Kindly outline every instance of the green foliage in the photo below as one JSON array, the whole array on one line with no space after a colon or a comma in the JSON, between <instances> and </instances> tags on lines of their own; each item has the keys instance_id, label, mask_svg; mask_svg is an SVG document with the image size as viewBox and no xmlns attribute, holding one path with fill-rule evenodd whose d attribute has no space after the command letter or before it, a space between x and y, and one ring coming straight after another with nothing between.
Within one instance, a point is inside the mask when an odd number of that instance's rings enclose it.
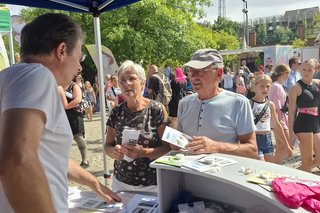
<instances>
[{"instance_id":1,"label":"green foliage","mask_svg":"<svg viewBox=\"0 0 320 213\"><path fill-rule=\"evenodd\" d=\"M219 50L228 50L239 49L240 45L240 43L237 39L236 37L231 35L226 32L222 31L218 32L213 32L213 39L216 43L216 47L215 48Z\"/></svg>"},{"instance_id":2,"label":"green foliage","mask_svg":"<svg viewBox=\"0 0 320 213\"><path fill-rule=\"evenodd\" d=\"M212 28L213 31L219 31L217 32L223 31L229 34L229 35L238 36L240 32L240 23L231 20L227 18L221 17L219 16L217 20L215 20L213 25Z\"/></svg>"},{"instance_id":3,"label":"green foliage","mask_svg":"<svg viewBox=\"0 0 320 213\"><path fill-rule=\"evenodd\" d=\"M294 38L294 34L288 27L278 26L274 33L274 34L278 36L275 37L277 43L280 44L287 44Z\"/></svg>"},{"instance_id":4,"label":"green foliage","mask_svg":"<svg viewBox=\"0 0 320 213\"><path fill-rule=\"evenodd\" d=\"M257 46L263 45L267 44L267 37L266 24L267 23L263 22L257 26L256 29L256 40Z\"/></svg>"},{"instance_id":5,"label":"green foliage","mask_svg":"<svg viewBox=\"0 0 320 213\"><path fill-rule=\"evenodd\" d=\"M294 39L296 40L293 40L292 44L293 48L299 48L304 47L307 40L302 40L298 38Z\"/></svg>"},{"instance_id":6,"label":"green foliage","mask_svg":"<svg viewBox=\"0 0 320 213\"><path fill-rule=\"evenodd\" d=\"M227 31L216 32L212 32L211 28L199 25L194 20L203 16L202 6L207 6L211 4L209 0L145 0L135 4L115 10L107 12L101 14L100 18L101 34L102 44L109 48L113 53L118 63L119 64L125 60L129 59L145 65L152 63L162 66L167 63L173 67L181 65L190 59L191 54L198 49L205 48L228 49L236 49L240 46L235 36L228 34ZM85 31L87 36L86 41L87 44L94 44L94 36L93 19L90 14L86 14L63 12L69 15L78 22ZM28 8L21 11L21 13L24 19L28 22L40 15L49 12L61 12L61 11ZM85 70L95 73L95 68L91 60L86 59L83 65Z\"/></svg>"},{"instance_id":7,"label":"green foliage","mask_svg":"<svg viewBox=\"0 0 320 213\"><path fill-rule=\"evenodd\" d=\"M231 55L225 55L224 54L223 59L225 66L227 63L232 71L233 68L233 60L234 62L237 58L237 55L235 54Z\"/></svg>"}]
</instances>

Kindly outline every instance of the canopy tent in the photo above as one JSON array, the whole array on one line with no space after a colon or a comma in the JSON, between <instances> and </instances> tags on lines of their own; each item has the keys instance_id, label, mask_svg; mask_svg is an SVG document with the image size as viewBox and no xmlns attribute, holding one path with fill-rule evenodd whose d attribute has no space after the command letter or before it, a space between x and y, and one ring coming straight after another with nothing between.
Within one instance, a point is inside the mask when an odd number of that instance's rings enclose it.
<instances>
[{"instance_id":1,"label":"canopy tent","mask_svg":"<svg viewBox=\"0 0 320 213\"><path fill-rule=\"evenodd\" d=\"M118 8L131 4L140 0L40 0L42 1L36 0L2 0L2 3L19 5L31 7L35 7L60 10L74 12L91 13L94 18L94 27L96 46L97 53L98 59L98 68L99 90L100 94L104 94L104 78L103 74L102 53L101 42L100 25L100 21L99 16L101 12L109 11ZM102 145L106 144L105 143L105 135L104 135L106 128L106 118L105 105L105 95L100 95L101 123ZM109 177L109 172L107 168L106 157L103 152L105 178Z\"/></svg>"},{"instance_id":2,"label":"canopy tent","mask_svg":"<svg viewBox=\"0 0 320 213\"><path fill-rule=\"evenodd\" d=\"M8 8L4 7L0 7L0 36L4 35L8 35L9 46L10 56L10 61L12 65L14 62L14 57L13 42L11 26L11 22L10 11ZM7 67L9 63L7 56L6 50L4 46L1 37L0 46L0 58L1 62L3 60L5 64L4 68L5 67ZM2 67L0 64L0 72Z\"/></svg>"}]
</instances>

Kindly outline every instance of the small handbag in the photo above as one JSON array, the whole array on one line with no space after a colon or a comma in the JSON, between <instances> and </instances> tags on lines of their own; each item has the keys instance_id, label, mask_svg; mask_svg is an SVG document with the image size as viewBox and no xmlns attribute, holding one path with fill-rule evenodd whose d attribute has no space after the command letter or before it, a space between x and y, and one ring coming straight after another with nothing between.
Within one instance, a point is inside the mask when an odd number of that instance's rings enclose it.
<instances>
[{"instance_id":1,"label":"small handbag","mask_svg":"<svg viewBox=\"0 0 320 213\"><path fill-rule=\"evenodd\" d=\"M284 104L280 110L284 113L287 113L288 111L288 96L286 96L286 99Z\"/></svg>"}]
</instances>

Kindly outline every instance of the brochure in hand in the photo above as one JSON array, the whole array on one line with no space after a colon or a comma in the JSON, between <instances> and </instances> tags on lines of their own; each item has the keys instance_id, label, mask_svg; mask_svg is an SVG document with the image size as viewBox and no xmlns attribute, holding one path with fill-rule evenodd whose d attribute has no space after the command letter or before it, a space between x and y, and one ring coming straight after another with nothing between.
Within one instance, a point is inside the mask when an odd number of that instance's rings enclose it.
<instances>
[{"instance_id":1,"label":"brochure in hand","mask_svg":"<svg viewBox=\"0 0 320 213\"><path fill-rule=\"evenodd\" d=\"M185 148L186 145L191 141L191 137L177 130L167 126L166 127L162 137L162 140L171 144L172 144L181 148Z\"/></svg>"}]
</instances>

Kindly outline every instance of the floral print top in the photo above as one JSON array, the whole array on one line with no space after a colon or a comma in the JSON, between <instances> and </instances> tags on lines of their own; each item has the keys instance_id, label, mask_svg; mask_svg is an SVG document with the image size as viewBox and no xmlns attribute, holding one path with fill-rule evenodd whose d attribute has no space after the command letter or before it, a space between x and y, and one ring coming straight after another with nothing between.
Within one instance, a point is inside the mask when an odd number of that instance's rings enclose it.
<instances>
[{"instance_id":1,"label":"floral print top","mask_svg":"<svg viewBox=\"0 0 320 213\"><path fill-rule=\"evenodd\" d=\"M115 129L115 144L122 144L123 130L127 128L133 129L139 132L138 144L146 148L153 148L161 146L161 138L157 135L157 130L159 126L165 123L165 119L163 109L161 104L155 101L151 100L149 104L145 108L140 111L134 112L130 111L126 102L115 107L112 111L107 122L108 126ZM115 159L114 166L114 174L117 179L118 180L124 183L135 186L145 186L156 185L156 170L149 166L151 159L147 158L138 158L130 162L123 160L119 161Z\"/></svg>"}]
</instances>

